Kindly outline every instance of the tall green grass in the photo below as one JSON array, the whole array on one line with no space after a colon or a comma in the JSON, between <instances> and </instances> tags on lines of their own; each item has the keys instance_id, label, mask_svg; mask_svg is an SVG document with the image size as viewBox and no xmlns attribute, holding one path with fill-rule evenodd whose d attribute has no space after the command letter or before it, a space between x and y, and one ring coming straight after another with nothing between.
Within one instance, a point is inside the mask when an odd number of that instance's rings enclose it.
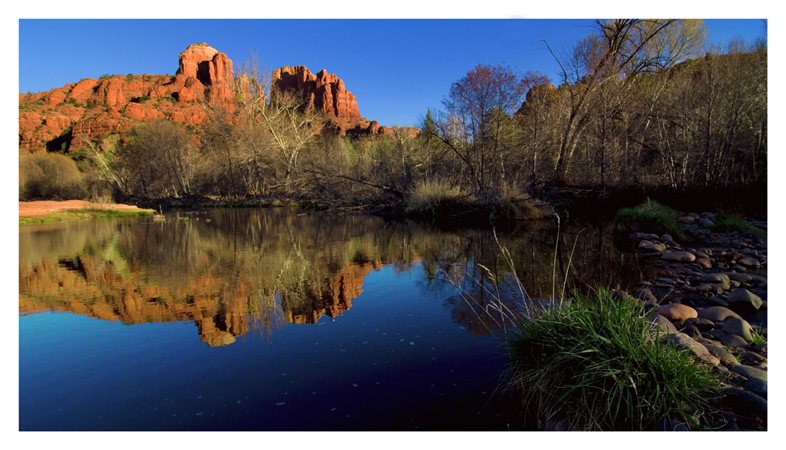
<instances>
[{"instance_id":1,"label":"tall green grass","mask_svg":"<svg viewBox=\"0 0 786 450\"><path fill-rule=\"evenodd\" d=\"M737 231L743 233L747 232L760 237L766 237L767 235L766 231L754 225L750 222L737 216L721 216L716 219L714 226L711 227L712 230L717 232L726 233Z\"/></svg>"},{"instance_id":2,"label":"tall green grass","mask_svg":"<svg viewBox=\"0 0 786 450\"><path fill-rule=\"evenodd\" d=\"M644 202L632 208L621 208L616 214L614 220L615 227L619 230L625 232L630 232L641 231L660 234L663 233L678 234L682 232L684 228L678 221L679 213L672 208L661 204L655 201L649 199Z\"/></svg>"},{"instance_id":3,"label":"tall green grass","mask_svg":"<svg viewBox=\"0 0 786 450\"><path fill-rule=\"evenodd\" d=\"M695 363L687 353L663 343L658 338L640 303L614 300L608 290L600 290L594 295L563 302L561 306L535 313L525 319L509 334L508 343L510 358L509 386L519 390L527 407L535 410L546 420L568 420L571 430L654 430L657 422L663 419L678 419L694 429L709 428L707 399L714 396L720 381L706 368Z\"/></svg>"}]
</instances>

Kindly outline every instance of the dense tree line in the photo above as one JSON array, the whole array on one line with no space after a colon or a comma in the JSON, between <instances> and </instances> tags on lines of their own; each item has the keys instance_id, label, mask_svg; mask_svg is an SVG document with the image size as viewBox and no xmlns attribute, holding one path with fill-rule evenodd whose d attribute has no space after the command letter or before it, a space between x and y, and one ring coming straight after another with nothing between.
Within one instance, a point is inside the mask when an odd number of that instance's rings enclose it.
<instances>
[{"instance_id":1,"label":"dense tree line","mask_svg":"<svg viewBox=\"0 0 786 450\"><path fill-rule=\"evenodd\" d=\"M277 91L269 76L247 63L235 80L236 105L231 111L207 106L211 120L203 128L189 129L163 119L141 124L122 139L91 143L90 150L76 159L89 182L86 191L95 196L101 183L120 196L175 197L197 195L233 198L256 196L310 200L333 206L365 204L405 204L428 209L442 201L500 203L532 194L549 185L601 188L664 187L681 190L713 186L741 186L766 181L767 117L767 44L734 42L725 49L706 49L702 21L656 20L603 20L565 56L554 55L563 70L558 84L536 71L520 76L505 66L478 65L451 85L441 111L426 111L417 137L395 127L392 135L341 135L323 116L305 107L306 102L292 93ZM30 197L38 192L24 184L38 165L23 161L19 188Z\"/></svg>"}]
</instances>

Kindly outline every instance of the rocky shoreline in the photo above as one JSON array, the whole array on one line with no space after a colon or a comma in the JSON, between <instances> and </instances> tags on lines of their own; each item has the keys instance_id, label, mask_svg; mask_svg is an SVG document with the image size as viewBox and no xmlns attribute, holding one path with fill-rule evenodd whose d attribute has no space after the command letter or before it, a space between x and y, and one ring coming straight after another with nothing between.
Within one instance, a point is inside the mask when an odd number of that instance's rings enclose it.
<instances>
[{"instance_id":1,"label":"rocky shoreline","mask_svg":"<svg viewBox=\"0 0 786 450\"><path fill-rule=\"evenodd\" d=\"M631 293L617 291L618 295L631 296L645 302L645 307L651 311L650 318L666 336L668 342L691 353L697 359L724 378L724 387L717 398L707 399L722 415L722 430L767 430L767 239L750 232L719 233L711 231L715 220L715 214L705 212L700 215L692 213L679 219L686 229L677 239L667 234L634 233L629 237L636 241L642 258L651 262L656 268L655 279L640 282L640 287ZM658 428L664 430L687 430L687 425L677 422L664 420ZM756 226L766 230L766 222L752 222Z\"/></svg>"}]
</instances>

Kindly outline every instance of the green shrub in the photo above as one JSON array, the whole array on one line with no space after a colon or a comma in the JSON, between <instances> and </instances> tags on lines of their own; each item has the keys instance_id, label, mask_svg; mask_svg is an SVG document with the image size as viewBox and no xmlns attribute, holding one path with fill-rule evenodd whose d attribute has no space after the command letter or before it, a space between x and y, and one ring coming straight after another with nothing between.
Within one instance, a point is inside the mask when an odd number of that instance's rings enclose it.
<instances>
[{"instance_id":1,"label":"green shrub","mask_svg":"<svg viewBox=\"0 0 786 450\"><path fill-rule=\"evenodd\" d=\"M614 300L607 290L602 290L592 297L574 299L557 308L534 313L530 319L521 323L509 336L508 344L511 358L510 385L520 390L528 407L534 408L547 419L569 421L571 430L654 430L657 422L663 419L678 419L693 428L708 428L705 414L709 409L705 400L711 397L719 385L719 380L706 368L695 363L688 354L661 342L645 315L640 302Z\"/></svg>"},{"instance_id":2,"label":"green shrub","mask_svg":"<svg viewBox=\"0 0 786 450\"><path fill-rule=\"evenodd\" d=\"M73 160L64 155L55 153L36 153L38 154L20 156L19 177L19 199L23 201L47 199L58 200L80 199L85 197L82 176Z\"/></svg>"},{"instance_id":3,"label":"green shrub","mask_svg":"<svg viewBox=\"0 0 786 450\"><path fill-rule=\"evenodd\" d=\"M643 203L632 208L622 208L616 214L614 220L615 227L620 231L627 232L641 231L659 234L664 233L678 234L682 232L684 228L679 224L678 219L680 214L674 209L649 199Z\"/></svg>"}]
</instances>

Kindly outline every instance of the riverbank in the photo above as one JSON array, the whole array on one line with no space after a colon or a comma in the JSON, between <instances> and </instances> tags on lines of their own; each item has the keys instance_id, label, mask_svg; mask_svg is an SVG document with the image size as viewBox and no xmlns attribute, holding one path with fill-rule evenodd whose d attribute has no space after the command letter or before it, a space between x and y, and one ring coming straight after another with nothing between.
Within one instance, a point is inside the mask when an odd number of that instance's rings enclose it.
<instances>
[{"instance_id":1,"label":"riverbank","mask_svg":"<svg viewBox=\"0 0 786 450\"><path fill-rule=\"evenodd\" d=\"M19 225L43 223L48 223L93 218L150 216L156 215L154 209L144 209L133 205L109 203L97 203L80 200L69 200L67 201L45 201L19 202Z\"/></svg>"},{"instance_id":2,"label":"riverbank","mask_svg":"<svg viewBox=\"0 0 786 450\"><path fill-rule=\"evenodd\" d=\"M629 235L637 244L641 258L648 260L657 268L654 279L644 280L634 292L617 292L622 296L631 296L644 302L645 307L651 311L650 320L666 333L670 343L691 353L695 359L723 377L725 385L717 398L707 399L723 416L722 430L767 430L767 251L766 222L752 222L759 232L713 232L718 219L714 213L688 214L679 219L685 229L679 243L669 234L659 235L639 232ZM686 424L669 422L668 429L686 429Z\"/></svg>"}]
</instances>

